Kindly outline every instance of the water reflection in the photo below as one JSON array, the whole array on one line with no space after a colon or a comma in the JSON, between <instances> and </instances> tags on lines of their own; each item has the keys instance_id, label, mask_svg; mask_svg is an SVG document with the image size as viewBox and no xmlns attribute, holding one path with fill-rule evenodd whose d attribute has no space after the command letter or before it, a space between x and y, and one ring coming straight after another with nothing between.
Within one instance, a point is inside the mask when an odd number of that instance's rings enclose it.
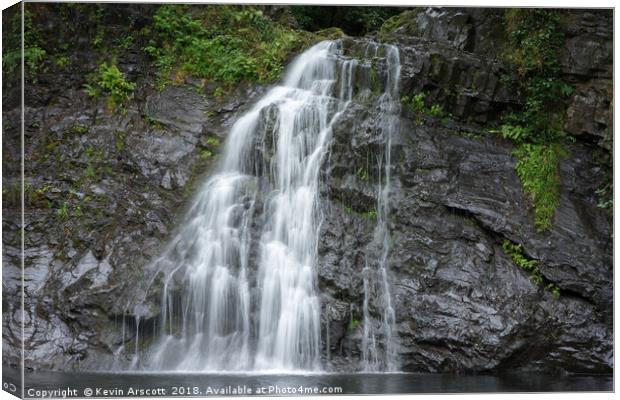
<instances>
[{"instance_id":1,"label":"water reflection","mask_svg":"<svg viewBox=\"0 0 620 400\"><path fill-rule=\"evenodd\" d=\"M330 393L335 394L474 393L505 392L556 392L579 391L613 391L613 377L609 375L571 375L559 376L535 374L485 375L409 374L323 374L301 375L198 374L171 373L167 374L155 373L130 374L120 373L80 373L36 372L26 374L25 397L34 397L35 391L69 388L76 389L81 398L87 388L93 389L100 388L100 393L93 392L91 397L103 397L102 390L122 392L127 395L129 389L160 389L159 394L166 396L177 395L194 396L243 394L248 395L289 395ZM4 382L18 382L18 375L6 370L3 375ZM178 393L179 388L184 388L185 393ZM176 387L177 393L173 393Z\"/></svg>"}]
</instances>

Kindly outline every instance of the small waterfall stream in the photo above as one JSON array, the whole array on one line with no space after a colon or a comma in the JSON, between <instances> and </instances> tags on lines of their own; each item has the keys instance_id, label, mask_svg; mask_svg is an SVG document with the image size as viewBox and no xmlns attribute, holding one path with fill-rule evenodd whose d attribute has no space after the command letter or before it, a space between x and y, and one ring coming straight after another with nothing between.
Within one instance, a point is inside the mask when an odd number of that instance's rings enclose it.
<instances>
[{"instance_id":1,"label":"small waterfall stream","mask_svg":"<svg viewBox=\"0 0 620 400\"><path fill-rule=\"evenodd\" d=\"M367 259L363 274L364 283L362 356L365 371L394 371L398 370L398 364L396 348L397 344L397 336L395 332L395 324L396 320L389 280L389 263L388 259L390 250L389 216L391 187L391 150L393 137L398 133L399 125L400 103L399 90L401 66L398 49L393 46L387 46L386 57L387 82L385 91L378 99L379 118L377 124L377 134L382 135L385 141L384 156L378 160L380 175L377 200L377 222L371 247L378 250L375 254L379 254L378 259ZM378 301L378 307L382 315L381 332L383 339L383 357L378 354L376 332L369 310L371 293L375 293Z\"/></svg>"},{"instance_id":2,"label":"small waterfall stream","mask_svg":"<svg viewBox=\"0 0 620 400\"><path fill-rule=\"evenodd\" d=\"M192 371L259 371L322 370L321 354L328 360L321 347L321 306L317 281L318 239L322 217L319 199L320 171L329 147L333 124L357 94L370 98L370 89L354 82L360 75L360 60L344 57L340 41L325 41L316 45L297 57L288 70L283 84L272 89L235 123L228 137L219 169L199 190L177 234L154 264L154 268L165 276L161 296L162 311L155 340L139 360L137 336L132 369ZM364 341L376 346L375 331L368 319L368 285L377 285L383 317L384 362L369 361L364 353L365 369L390 370L396 369L393 339L394 312L391 305L387 261L389 250L388 214L390 187L390 140L397 123L399 66L397 49L388 46L386 51L387 79L384 92L376 101L380 116L378 125L386 140L378 204L378 220L373 242L381 243L381 259L368 261L374 272L364 279ZM379 45L373 44L371 49L376 57Z\"/></svg>"}]
</instances>

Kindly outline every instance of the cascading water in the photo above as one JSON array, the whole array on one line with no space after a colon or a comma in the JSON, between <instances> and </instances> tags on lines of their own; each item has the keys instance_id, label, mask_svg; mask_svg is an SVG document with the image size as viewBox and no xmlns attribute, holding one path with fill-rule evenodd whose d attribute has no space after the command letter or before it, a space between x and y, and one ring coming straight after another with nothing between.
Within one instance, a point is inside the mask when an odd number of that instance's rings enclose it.
<instances>
[{"instance_id":1,"label":"cascading water","mask_svg":"<svg viewBox=\"0 0 620 400\"><path fill-rule=\"evenodd\" d=\"M368 84L372 58L376 58L378 45L367 46L361 60L345 57L340 41L326 41L315 45L297 58L288 71L283 85L272 89L232 126L219 169L200 189L177 234L154 264L155 276L164 276L161 298L161 316L155 341L144 355L139 353L136 334L135 353L132 358L132 369L206 371L280 371L321 369L321 309L317 284L318 235L322 218L319 202L320 171L330 144L332 125L356 95L367 102L372 94ZM382 306L385 343L385 370L394 369L393 318L387 274L387 255L389 251L387 216L390 175L390 141L397 119L399 66L397 49L387 46L387 78L384 92L376 102L380 115L378 125L387 139L374 242L381 242L382 252L375 269L378 280L364 281L365 297L369 297L368 284L378 285ZM367 321L368 298L364 302L364 341L375 343L375 331ZM324 359L329 359L329 345ZM365 365L371 365L364 354Z\"/></svg>"},{"instance_id":2,"label":"cascading water","mask_svg":"<svg viewBox=\"0 0 620 400\"><path fill-rule=\"evenodd\" d=\"M201 189L181 229L157 264L162 271L167 271L162 298L162 314L159 338L143 368L206 371L320 369L320 305L316 279L317 243L321 214L318 205L319 171L329 144L332 124L351 98L351 77L354 61L342 59L340 45L335 42L321 42L305 52L293 63L282 86L275 87L233 125L220 169ZM172 287L180 279L181 296L175 296ZM256 241L250 232L258 226L263 229ZM250 285L250 272L257 270L255 285ZM250 253L255 254L255 263L250 263Z\"/></svg>"},{"instance_id":3,"label":"cascading water","mask_svg":"<svg viewBox=\"0 0 620 400\"><path fill-rule=\"evenodd\" d=\"M374 233L373 242L368 247L379 250L369 252L380 256L376 259L367 259L363 274L363 286L364 290L362 348L363 368L367 371L394 371L398 370L397 348L397 335L395 331L395 313L392 303L392 297L389 280L389 270L390 234L388 225L389 219L391 184L391 154L392 140L399 128L400 101L399 96L400 71L401 67L398 49L394 46L386 46L386 61L387 79L386 90L379 98L377 104L379 115L377 123L378 134L382 135L385 141L385 147L383 157L378 160L380 175L378 191L377 214L377 223ZM380 332L374 327L369 308L372 292L377 303L377 307L382 315ZM377 333L383 337L383 357L380 356L377 344Z\"/></svg>"}]
</instances>

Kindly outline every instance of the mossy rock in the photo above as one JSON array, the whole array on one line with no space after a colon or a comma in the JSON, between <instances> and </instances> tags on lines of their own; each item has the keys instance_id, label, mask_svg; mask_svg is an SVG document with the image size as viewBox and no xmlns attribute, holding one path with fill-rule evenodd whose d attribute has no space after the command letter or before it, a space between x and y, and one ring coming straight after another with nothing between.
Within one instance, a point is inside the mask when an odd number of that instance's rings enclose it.
<instances>
[{"instance_id":1,"label":"mossy rock","mask_svg":"<svg viewBox=\"0 0 620 400\"><path fill-rule=\"evenodd\" d=\"M417 18L421 11L422 13L425 8L413 8L390 18L384 22L379 31L377 37L382 42L387 42L394 39L395 35L400 34L414 36L418 36L420 33L418 27Z\"/></svg>"},{"instance_id":2,"label":"mossy rock","mask_svg":"<svg viewBox=\"0 0 620 400\"><path fill-rule=\"evenodd\" d=\"M340 39L346 36L345 34L340 28L336 27L330 27L332 28L327 28L322 30L316 31L315 34L320 40L333 40Z\"/></svg>"}]
</instances>

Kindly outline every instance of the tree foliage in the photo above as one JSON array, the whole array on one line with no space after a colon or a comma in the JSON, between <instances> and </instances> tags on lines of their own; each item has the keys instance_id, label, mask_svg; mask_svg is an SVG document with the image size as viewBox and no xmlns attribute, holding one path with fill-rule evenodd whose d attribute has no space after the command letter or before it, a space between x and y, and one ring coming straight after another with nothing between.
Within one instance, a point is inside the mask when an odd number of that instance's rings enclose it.
<instances>
[{"instance_id":1,"label":"tree foliage","mask_svg":"<svg viewBox=\"0 0 620 400\"><path fill-rule=\"evenodd\" d=\"M356 36L363 35L378 30L384 22L392 16L400 13L404 9L397 7L337 6L291 6L292 12L294 16L301 28L311 31L315 31L326 28L333 27L339 27L347 34Z\"/></svg>"}]
</instances>

